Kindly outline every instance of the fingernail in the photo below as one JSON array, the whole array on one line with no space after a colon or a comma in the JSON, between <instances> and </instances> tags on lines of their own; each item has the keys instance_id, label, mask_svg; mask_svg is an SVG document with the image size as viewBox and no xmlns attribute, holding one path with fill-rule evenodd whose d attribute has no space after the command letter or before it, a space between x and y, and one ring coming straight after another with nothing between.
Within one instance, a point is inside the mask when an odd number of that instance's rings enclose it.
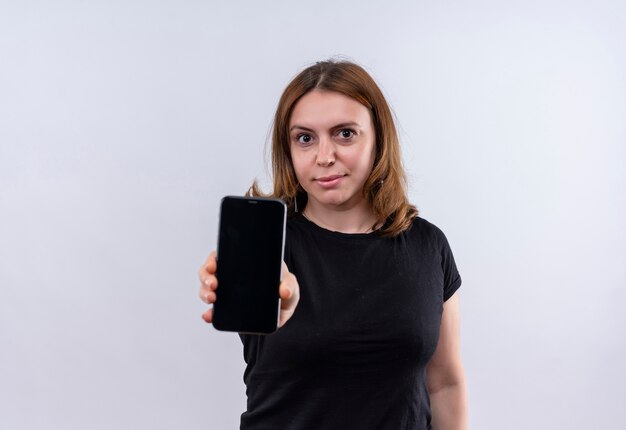
<instances>
[{"instance_id":1,"label":"fingernail","mask_svg":"<svg viewBox=\"0 0 626 430\"><path fill-rule=\"evenodd\" d=\"M205 279L204 281L205 285L210 286L210 281L209 279Z\"/></svg>"}]
</instances>

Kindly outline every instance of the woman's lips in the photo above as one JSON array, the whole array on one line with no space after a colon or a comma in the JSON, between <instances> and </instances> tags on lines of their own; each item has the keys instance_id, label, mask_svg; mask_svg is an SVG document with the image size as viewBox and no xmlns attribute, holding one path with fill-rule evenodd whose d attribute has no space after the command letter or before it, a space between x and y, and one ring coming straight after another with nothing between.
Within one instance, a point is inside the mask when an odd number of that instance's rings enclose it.
<instances>
[{"instance_id":1,"label":"woman's lips","mask_svg":"<svg viewBox=\"0 0 626 430\"><path fill-rule=\"evenodd\" d=\"M336 187L341 181L345 176L346 175L334 175L330 176L317 178L315 180L322 188L329 189Z\"/></svg>"}]
</instances>

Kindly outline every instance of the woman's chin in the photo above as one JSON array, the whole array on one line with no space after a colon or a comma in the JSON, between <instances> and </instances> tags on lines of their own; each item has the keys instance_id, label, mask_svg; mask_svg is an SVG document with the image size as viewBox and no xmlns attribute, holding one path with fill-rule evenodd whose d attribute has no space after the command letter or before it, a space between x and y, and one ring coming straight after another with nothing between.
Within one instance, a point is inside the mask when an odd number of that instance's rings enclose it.
<instances>
[{"instance_id":1,"label":"woman's chin","mask_svg":"<svg viewBox=\"0 0 626 430\"><path fill-rule=\"evenodd\" d=\"M308 199L315 201L314 205L320 205L320 206L335 210L341 210L346 208L355 206L357 200L348 198L344 195L326 195L317 197L313 196L312 200L310 194Z\"/></svg>"}]
</instances>

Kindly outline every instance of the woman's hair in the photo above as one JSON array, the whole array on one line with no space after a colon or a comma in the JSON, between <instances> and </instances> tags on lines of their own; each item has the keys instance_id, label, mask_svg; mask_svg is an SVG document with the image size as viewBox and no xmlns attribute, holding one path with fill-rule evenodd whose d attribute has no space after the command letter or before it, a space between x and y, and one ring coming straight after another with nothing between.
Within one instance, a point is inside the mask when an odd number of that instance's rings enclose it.
<instances>
[{"instance_id":1,"label":"woman's hair","mask_svg":"<svg viewBox=\"0 0 626 430\"><path fill-rule=\"evenodd\" d=\"M372 170L364 185L363 193L370 203L377 220L375 225L383 226L376 230L381 236L394 236L409 228L413 219L418 215L416 207L408 203L406 179L401 159L399 140L391 111L379 87L368 73L360 66L351 62L327 60L317 63L305 69L292 80L282 94L275 115L272 133L272 151L273 193L267 194L261 193L256 180L245 195L258 197L262 196L282 199L287 204L288 214L292 215L306 206L307 194L299 184L295 174L290 152L289 123L294 107L301 97L314 89L337 92L352 98L370 110L375 132L375 156Z\"/></svg>"}]
</instances>

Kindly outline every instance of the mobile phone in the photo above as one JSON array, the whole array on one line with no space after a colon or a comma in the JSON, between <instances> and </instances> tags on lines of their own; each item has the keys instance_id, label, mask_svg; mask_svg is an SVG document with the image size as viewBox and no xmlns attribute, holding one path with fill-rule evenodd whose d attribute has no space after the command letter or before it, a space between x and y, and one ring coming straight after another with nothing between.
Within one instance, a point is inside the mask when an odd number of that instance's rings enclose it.
<instances>
[{"instance_id":1,"label":"mobile phone","mask_svg":"<svg viewBox=\"0 0 626 430\"><path fill-rule=\"evenodd\" d=\"M278 326L280 303L279 290L282 274L282 263L284 255L285 232L287 208L283 200L266 198L225 196L221 202L218 239L216 276L218 281L218 287L213 308L213 326L218 330L244 333L265 334L274 332Z\"/></svg>"}]
</instances>

